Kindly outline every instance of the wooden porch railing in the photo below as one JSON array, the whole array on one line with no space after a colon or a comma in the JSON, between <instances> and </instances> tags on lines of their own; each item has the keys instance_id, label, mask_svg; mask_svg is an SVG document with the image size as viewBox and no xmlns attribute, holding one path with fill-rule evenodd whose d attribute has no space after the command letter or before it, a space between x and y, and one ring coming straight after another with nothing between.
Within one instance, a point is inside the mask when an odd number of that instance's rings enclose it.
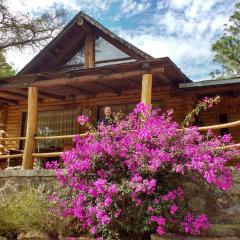
<instances>
[{"instance_id":1,"label":"wooden porch railing","mask_svg":"<svg viewBox=\"0 0 240 240\"><path fill-rule=\"evenodd\" d=\"M240 126L240 119L239 121L231 122L232 123L221 124L209 126L199 127L198 129L199 131L218 130L224 128L231 128L235 127ZM71 139L75 137L76 135L64 135L60 136L36 136L35 139L36 141L43 140L52 140L67 139ZM52 157L56 157L60 156L62 152L49 152L47 153L32 153L32 156L36 158L40 158L44 157L45 158ZM3 159L10 160L8 159L18 158L22 158L23 156L23 154L8 154L4 155L0 155L0 160ZM9 137L7 138L0 138L0 140L9 141L13 141L26 140L26 137ZM224 149L230 149L234 147L240 148L240 143L237 143L237 144L225 146ZM78 136L83 137L85 137L92 133L85 133L83 134L78 134Z\"/></svg>"}]
</instances>

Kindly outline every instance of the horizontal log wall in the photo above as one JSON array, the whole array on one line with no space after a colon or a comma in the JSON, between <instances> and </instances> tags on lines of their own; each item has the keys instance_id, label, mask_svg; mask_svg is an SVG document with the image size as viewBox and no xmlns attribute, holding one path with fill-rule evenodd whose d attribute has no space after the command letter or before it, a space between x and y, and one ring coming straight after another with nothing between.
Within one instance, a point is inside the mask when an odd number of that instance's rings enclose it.
<instances>
[{"instance_id":1,"label":"horizontal log wall","mask_svg":"<svg viewBox=\"0 0 240 240\"><path fill-rule=\"evenodd\" d=\"M221 98L220 103L216 106L208 110L201 113L200 115L200 119L203 125L212 125L218 123L219 123L219 118L220 114L227 114L228 116L228 122L233 122L239 120L240 120L240 110L239 112L240 106L240 96L235 97L231 96L220 96ZM229 132L237 143L240 143L240 127L236 127L232 128L229 128ZM217 134L220 131L216 131Z\"/></svg>"},{"instance_id":2,"label":"horizontal log wall","mask_svg":"<svg viewBox=\"0 0 240 240\"><path fill-rule=\"evenodd\" d=\"M77 97L76 102L65 101L50 99L46 99L39 103L39 111L57 110L66 109L80 109L81 111L86 108L92 109L95 119L97 116L97 112L98 106L110 105L115 104L136 103L140 101L141 95L140 96L141 91L138 89L124 92L120 95L110 93L100 94L93 98L88 98L80 96ZM163 101L165 110L172 109L174 110L174 118L180 123L182 122L186 114L191 111L195 101L195 97L196 96L184 93L169 86L163 86L163 87L154 89L153 92L152 101ZM229 96L227 97L221 97L221 103L216 107L201 113L200 119L203 125L210 125L219 124L219 114L227 113L229 118L229 122L233 121L240 120L239 106L240 104L240 97L233 97ZM20 136L21 113L27 110L27 102L22 102L17 106L9 106L7 114L6 130L10 137ZM240 128L237 127L230 130L236 142L240 142L240 133L239 135Z\"/></svg>"}]
</instances>

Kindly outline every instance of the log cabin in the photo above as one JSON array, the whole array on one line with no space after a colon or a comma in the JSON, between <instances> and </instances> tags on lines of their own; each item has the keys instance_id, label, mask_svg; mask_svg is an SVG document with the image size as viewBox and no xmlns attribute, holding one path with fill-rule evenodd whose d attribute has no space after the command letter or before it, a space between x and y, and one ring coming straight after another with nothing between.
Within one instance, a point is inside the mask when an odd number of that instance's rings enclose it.
<instances>
[{"instance_id":1,"label":"log cabin","mask_svg":"<svg viewBox=\"0 0 240 240\"><path fill-rule=\"evenodd\" d=\"M175 64L169 57L155 58L146 53L118 36L103 26L98 22L83 12L80 12L65 26L63 30L28 63L15 77L0 78L0 128L6 131L9 137L4 140L10 145L8 155L0 155L1 168L6 168L6 158L15 164L14 159L21 162L23 169L33 169L33 158L42 158L55 157L69 145L74 134L78 134L82 132L76 121L76 117L81 114L87 114L93 121L97 121L103 114L104 106L109 105L114 112L121 111L126 114L130 112L138 102L142 101L147 104L159 107L164 110L173 109L175 120L180 123L193 108L197 101L205 96L213 96L220 95L221 103L213 109L201 113L196 124L202 126L227 123L236 121L240 119L240 79L212 80L197 82L191 81ZM233 136L236 142L240 142L238 122L234 128L229 129L225 128L218 130L221 134L229 131Z\"/></svg>"}]
</instances>

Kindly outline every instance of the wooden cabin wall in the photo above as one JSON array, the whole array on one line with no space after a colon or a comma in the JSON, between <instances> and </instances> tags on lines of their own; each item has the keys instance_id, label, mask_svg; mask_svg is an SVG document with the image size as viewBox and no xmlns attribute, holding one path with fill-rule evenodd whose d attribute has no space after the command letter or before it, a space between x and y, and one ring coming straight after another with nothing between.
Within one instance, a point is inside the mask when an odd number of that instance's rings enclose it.
<instances>
[{"instance_id":1,"label":"wooden cabin wall","mask_svg":"<svg viewBox=\"0 0 240 240\"><path fill-rule=\"evenodd\" d=\"M79 109L81 113L86 107L92 110L95 119L97 118L97 114L98 106L102 106L119 104L136 103L140 102L141 96L141 89L135 89L137 90L126 91L119 95L111 93L105 93L99 94L93 98L89 98L78 96L75 101L72 102L68 100L62 101L63 100L46 99L41 102L39 100L38 111L48 111L70 109ZM174 118L178 121L182 121L184 118L184 116L187 112L186 101L187 100L180 95L176 95L172 96L171 93L173 89L167 86L155 89L154 88L152 100L156 102L158 101L163 102L164 110L170 109L174 109ZM27 101L21 103L18 105L9 105L7 112L6 130L9 136L9 137L13 137L20 136L21 127L22 121L22 113L27 111Z\"/></svg>"},{"instance_id":2,"label":"wooden cabin wall","mask_svg":"<svg viewBox=\"0 0 240 240\"><path fill-rule=\"evenodd\" d=\"M76 101L72 102L68 100L62 101L61 100L47 99L39 103L38 111L45 111L71 109L79 109L81 113L85 108L92 109L95 119L97 118L97 112L98 106L102 106L118 104L137 103L140 101L140 89L136 90L133 90L124 92L120 95L115 95L111 93L107 93L99 94L95 97L89 98L78 96ZM177 122L181 123L186 115L191 111L196 99L196 95L186 94L169 86L163 86L163 87L154 89L153 94L152 101L159 101L163 102L164 110L174 109L173 117ZM200 116L201 125L210 125L219 124L219 115L226 113L228 114L228 122L236 121L240 119L239 104L240 106L240 97L222 96L221 99L221 103L217 106L201 113ZM7 112L6 130L10 137L20 136L22 112L26 112L27 106L26 102L22 102L17 106L9 106ZM240 142L240 134L239 136L240 127L230 129L230 132L233 136L236 142Z\"/></svg>"},{"instance_id":3,"label":"wooden cabin wall","mask_svg":"<svg viewBox=\"0 0 240 240\"><path fill-rule=\"evenodd\" d=\"M200 117L201 125L205 126L209 125L220 124L220 120L219 118L221 114L227 114L228 118L228 122L231 122L240 120L240 113L239 108L240 110L240 96L221 96L220 94L220 103L212 108L206 111L203 111L200 115ZM229 133L232 135L235 142L240 143L240 125L239 127L229 128ZM219 134L220 130L215 132Z\"/></svg>"}]
</instances>

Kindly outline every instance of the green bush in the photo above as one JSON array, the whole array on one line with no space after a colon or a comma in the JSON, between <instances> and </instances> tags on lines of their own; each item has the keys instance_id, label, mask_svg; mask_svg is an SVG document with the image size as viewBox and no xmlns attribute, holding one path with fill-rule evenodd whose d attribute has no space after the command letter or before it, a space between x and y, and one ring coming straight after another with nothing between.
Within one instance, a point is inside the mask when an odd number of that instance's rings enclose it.
<instances>
[{"instance_id":1,"label":"green bush","mask_svg":"<svg viewBox=\"0 0 240 240\"><path fill-rule=\"evenodd\" d=\"M58 239L60 235L70 235L77 227L77 226L73 219L67 218L62 218L58 215L52 212L51 210L54 206L54 203L50 201L46 195L39 194L34 188L29 190L25 190L4 197L2 201L0 201L0 236L4 236L8 239L17 239L17 236L21 233L26 233L32 231L38 232L43 234L50 239Z\"/></svg>"}]
</instances>

